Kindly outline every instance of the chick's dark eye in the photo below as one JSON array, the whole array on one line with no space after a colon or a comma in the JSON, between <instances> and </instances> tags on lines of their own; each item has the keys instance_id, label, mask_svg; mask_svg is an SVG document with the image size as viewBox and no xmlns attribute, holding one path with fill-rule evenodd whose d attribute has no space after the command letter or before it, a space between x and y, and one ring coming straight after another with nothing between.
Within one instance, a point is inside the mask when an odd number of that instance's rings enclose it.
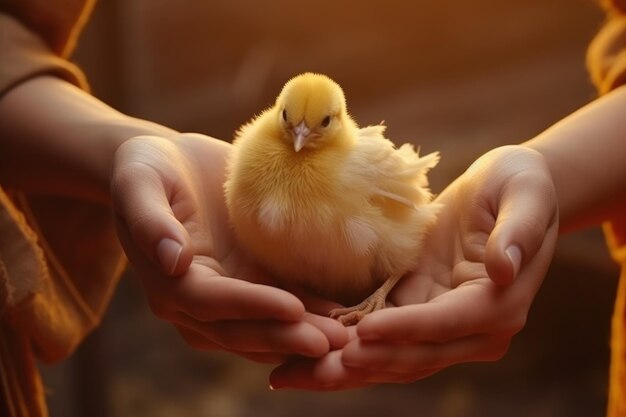
<instances>
[{"instance_id":1,"label":"chick's dark eye","mask_svg":"<svg viewBox=\"0 0 626 417\"><path fill-rule=\"evenodd\" d=\"M330 121L330 116L326 116L322 121L321 126L323 127L327 127L329 125Z\"/></svg>"},{"instance_id":2,"label":"chick's dark eye","mask_svg":"<svg viewBox=\"0 0 626 417\"><path fill-rule=\"evenodd\" d=\"M282 116L284 121L287 121L287 113L285 109L282 112Z\"/></svg>"}]
</instances>

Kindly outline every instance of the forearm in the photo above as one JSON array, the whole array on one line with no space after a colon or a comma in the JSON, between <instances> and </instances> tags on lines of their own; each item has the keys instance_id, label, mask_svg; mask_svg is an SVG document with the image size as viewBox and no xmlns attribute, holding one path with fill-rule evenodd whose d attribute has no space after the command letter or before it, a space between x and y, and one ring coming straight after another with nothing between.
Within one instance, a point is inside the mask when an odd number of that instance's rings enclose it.
<instances>
[{"instance_id":1,"label":"forearm","mask_svg":"<svg viewBox=\"0 0 626 417\"><path fill-rule=\"evenodd\" d=\"M128 138L139 135L173 136L176 132L157 124L133 118L120 113L81 90L57 78L44 76L32 79L14 88L0 99L0 184L29 192L62 194L104 202L109 201L109 173L114 154L118 146Z\"/></svg>"},{"instance_id":2,"label":"forearm","mask_svg":"<svg viewBox=\"0 0 626 417\"><path fill-rule=\"evenodd\" d=\"M621 87L610 94L595 101L566 118L525 144L543 154L552 173L559 200L561 229L567 231L596 224L609 219L617 213L625 213L626 209L626 87Z\"/></svg>"}]
</instances>

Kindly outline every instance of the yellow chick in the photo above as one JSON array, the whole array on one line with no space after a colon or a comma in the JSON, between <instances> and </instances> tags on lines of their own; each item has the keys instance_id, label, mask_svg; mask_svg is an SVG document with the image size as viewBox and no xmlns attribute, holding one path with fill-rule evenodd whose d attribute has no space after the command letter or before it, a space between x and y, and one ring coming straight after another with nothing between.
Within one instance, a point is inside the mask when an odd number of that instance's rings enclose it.
<instances>
[{"instance_id":1,"label":"yellow chick","mask_svg":"<svg viewBox=\"0 0 626 417\"><path fill-rule=\"evenodd\" d=\"M304 73L287 82L273 106L242 127L237 133L225 183L225 195L231 221L237 237L245 248L287 287L295 285L346 305L360 303L352 307L333 310L330 314L346 325L357 323L366 313L385 307L386 296L403 275L417 266L425 232L436 217L439 207L432 203L426 173L440 161L437 152L421 157L409 143L397 149L384 135L385 127L381 125L359 128L347 111L344 93L338 84L323 74Z\"/></svg>"}]
</instances>

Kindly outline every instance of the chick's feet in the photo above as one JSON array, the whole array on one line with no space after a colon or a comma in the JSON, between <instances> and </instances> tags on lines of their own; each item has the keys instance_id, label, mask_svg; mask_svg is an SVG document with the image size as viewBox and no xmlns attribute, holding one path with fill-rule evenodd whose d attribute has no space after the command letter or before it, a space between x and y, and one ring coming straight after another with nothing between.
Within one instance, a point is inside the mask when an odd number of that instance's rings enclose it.
<instances>
[{"instance_id":1,"label":"chick's feet","mask_svg":"<svg viewBox=\"0 0 626 417\"><path fill-rule=\"evenodd\" d=\"M341 322L344 326L348 326L356 324L367 314L386 307L386 298L389 293L397 283L401 277L399 276L394 276L385 281L381 287L359 304L351 307L334 309L329 312L329 316Z\"/></svg>"},{"instance_id":2,"label":"chick's feet","mask_svg":"<svg viewBox=\"0 0 626 417\"><path fill-rule=\"evenodd\" d=\"M333 309L329 313L329 317L336 319L345 326L348 326L356 324L367 314L377 310L382 309L386 306L386 294L384 295L377 291L357 305L350 307Z\"/></svg>"}]
</instances>

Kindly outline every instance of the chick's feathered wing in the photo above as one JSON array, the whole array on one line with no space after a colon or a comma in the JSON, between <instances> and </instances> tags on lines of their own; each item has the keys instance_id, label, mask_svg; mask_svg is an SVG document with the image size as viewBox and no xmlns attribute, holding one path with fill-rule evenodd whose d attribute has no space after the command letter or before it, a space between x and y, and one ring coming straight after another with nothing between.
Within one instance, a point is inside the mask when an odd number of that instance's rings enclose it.
<instances>
[{"instance_id":1,"label":"chick's feathered wing","mask_svg":"<svg viewBox=\"0 0 626 417\"><path fill-rule=\"evenodd\" d=\"M371 279L375 287L391 277L398 277L416 267L420 254L425 234L430 224L434 222L440 206L431 202L433 196L428 187L427 172L439 162L439 153L433 153L420 157L412 145L407 143L398 148L389 140L384 137L385 126L377 125L358 129L356 143L342 168L342 182L360 192L366 200L362 209L363 221L376 237L370 244L369 253L372 258ZM362 236L355 236L350 242L357 244L362 241Z\"/></svg>"},{"instance_id":2,"label":"chick's feathered wing","mask_svg":"<svg viewBox=\"0 0 626 417\"><path fill-rule=\"evenodd\" d=\"M435 152L422 157L415 150L412 144L406 143L399 148L395 148L394 144L384 137L385 125L376 125L358 129L356 145L345 165L344 175L349 178L360 178L364 185L369 184L372 194L383 198L390 199L406 206L416 208L431 201L432 195L428 188L427 172L439 163L439 154Z\"/></svg>"}]
</instances>

